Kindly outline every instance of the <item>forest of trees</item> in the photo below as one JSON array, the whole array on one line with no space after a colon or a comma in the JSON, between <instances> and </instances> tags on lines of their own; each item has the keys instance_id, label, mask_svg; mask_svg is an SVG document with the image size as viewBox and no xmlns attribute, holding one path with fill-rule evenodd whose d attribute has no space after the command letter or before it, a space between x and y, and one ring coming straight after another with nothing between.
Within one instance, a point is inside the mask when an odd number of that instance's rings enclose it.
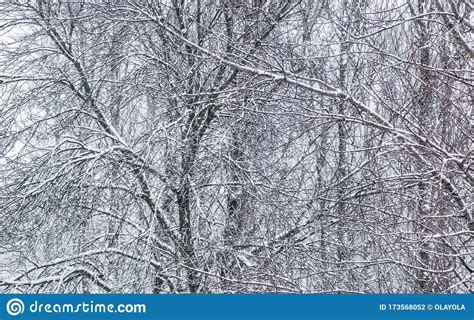
<instances>
[{"instance_id":1,"label":"forest of trees","mask_svg":"<svg viewBox=\"0 0 474 320\"><path fill-rule=\"evenodd\" d=\"M473 6L470 0L16 0L0 2L0 292L93 293L472 293L474 289L474 224L473 211L474 157Z\"/></svg>"}]
</instances>

